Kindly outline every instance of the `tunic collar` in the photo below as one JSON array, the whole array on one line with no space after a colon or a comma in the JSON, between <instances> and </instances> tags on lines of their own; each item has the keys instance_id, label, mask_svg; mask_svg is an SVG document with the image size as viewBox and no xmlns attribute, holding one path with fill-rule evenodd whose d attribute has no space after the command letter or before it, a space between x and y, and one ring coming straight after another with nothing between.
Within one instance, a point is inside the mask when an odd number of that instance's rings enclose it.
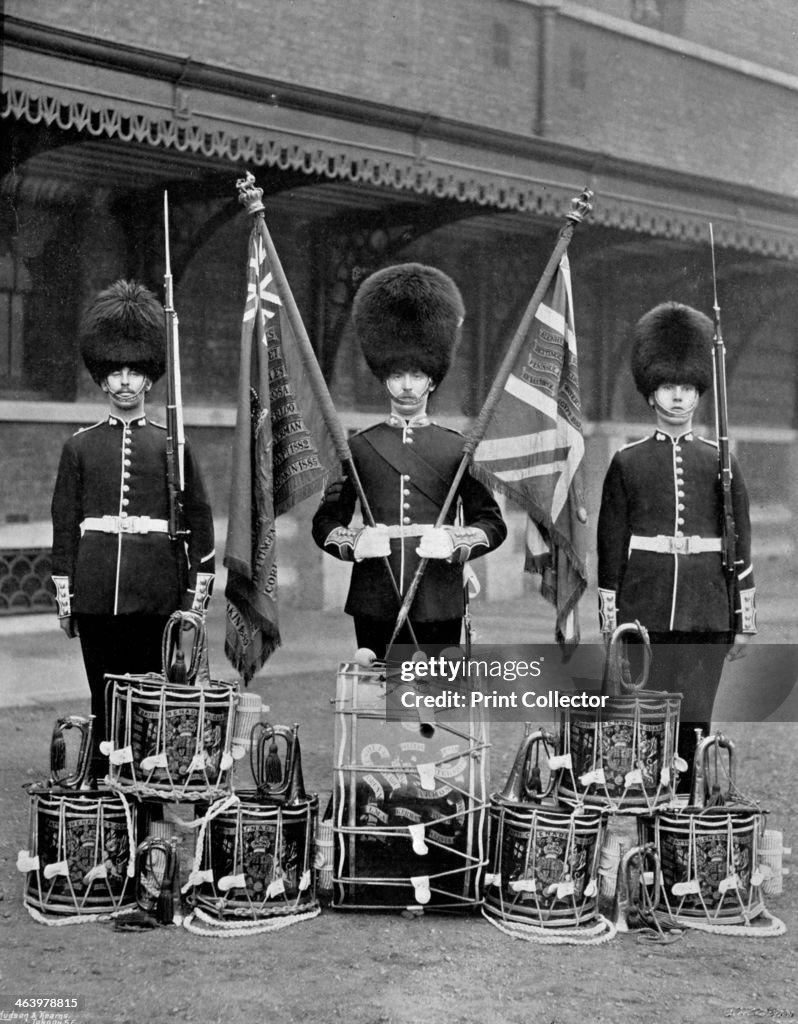
<instances>
[{"instance_id":1,"label":"tunic collar","mask_svg":"<svg viewBox=\"0 0 798 1024\"><path fill-rule=\"evenodd\" d=\"M132 420L128 423L120 418L111 414L108 418L108 424L113 427L120 427L124 429L127 426L131 428L136 427L144 427L147 423L146 415Z\"/></svg>"},{"instance_id":2,"label":"tunic collar","mask_svg":"<svg viewBox=\"0 0 798 1024\"><path fill-rule=\"evenodd\" d=\"M413 427L424 427L432 424L432 421L426 413L420 413L408 419L399 416L393 413L391 413L387 421L388 425L398 428Z\"/></svg>"},{"instance_id":3,"label":"tunic collar","mask_svg":"<svg viewBox=\"0 0 798 1024\"><path fill-rule=\"evenodd\" d=\"M675 437L663 431L657 430L654 435L654 439L661 442L670 441L674 444L685 442L690 442L694 440L694 432L691 430L682 435Z\"/></svg>"}]
</instances>

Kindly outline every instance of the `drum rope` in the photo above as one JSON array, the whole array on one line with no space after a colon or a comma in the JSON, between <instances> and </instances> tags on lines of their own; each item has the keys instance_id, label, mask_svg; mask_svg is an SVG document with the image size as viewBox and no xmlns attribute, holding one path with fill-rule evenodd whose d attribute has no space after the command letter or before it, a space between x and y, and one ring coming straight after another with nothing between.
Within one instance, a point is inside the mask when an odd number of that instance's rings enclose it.
<instances>
[{"instance_id":1,"label":"drum rope","mask_svg":"<svg viewBox=\"0 0 798 1024\"><path fill-rule=\"evenodd\" d=\"M752 923L740 925L720 924L697 921L677 915L671 915L656 911L657 917L668 925L722 935L751 936L762 938L779 936L786 933L786 924L763 907L755 916L768 920L771 924L759 926Z\"/></svg>"},{"instance_id":2,"label":"drum rope","mask_svg":"<svg viewBox=\"0 0 798 1024\"><path fill-rule=\"evenodd\" d=\"M191 933L205 937L220 938L232 938L277 931L314 918L320 915L322 909L318 906L308 912L265 921L219 921L197 908L184 919L183 927Z\"/></svg>"},{"instance_id":3,"label":"drum rope","mask_svg":"<svg viewBox=\"0 0 798 1024\"><path fill-rule=\"evenodd\" d=\"M91 913L72 915L59 919L54 919L45 915L25 901L25 906L30 916L38 923L53 926L71 925L98 922L108 922L133 911L136 907L125 906L109 913Z\"/></svg>"},{"instance_id":4,"label":"drum rope","mask_svg":"<svg viewBox=\"0 0 798 1024\"><path fill-rule=\"evenodd\" d=\"M195 852L191 875L188 882L181 888L184 895L194 884L192 879L198 877L200 871L207 827L211 820L223 812L239 805L241 799L235 794L229 794L212 805L200 821L199 830L196 841ZM198 824L193 822L193 828Z\"/></svg>"},{"instance_id":5,"label":"drum rope","mask_svg":"<svg viewBox=\"0 0 798 1024\"><path fill-rule=\"evenodd\" d=\"M600 915L596 925L582 927L577 930L563 929L554 934L549 929L518 922L501 922L493 918L482 907L482 915L490 924L509 937L532 943L551 945L599 945L609 941L618 933L615 925L608 919Z\"/></svg>"}]
</instances>

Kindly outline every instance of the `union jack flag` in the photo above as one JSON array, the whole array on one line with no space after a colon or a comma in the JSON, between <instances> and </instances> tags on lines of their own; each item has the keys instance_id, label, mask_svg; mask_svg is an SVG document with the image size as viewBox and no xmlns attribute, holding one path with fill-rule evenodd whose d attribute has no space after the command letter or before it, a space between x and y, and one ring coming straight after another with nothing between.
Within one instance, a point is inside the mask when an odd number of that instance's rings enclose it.
<instances>
[{"instance_id":1,"label":"union jack flag","mask_svg":"<svg viewBox=\"0 0 798 1024\"><path fill-rule=\"evenodd\" d=\"M227 603L226 655L247 683L280 643L277 596L276 517L312 494L321 492L337 458L332 438L323 420L305 364L316 357L305 350L286 313L286 299L290 298L289 286L273 248L263 217L258 215L248 243L247 292L243 317L237 417L233 450L232 485L224 562L229 572L225 592Z\"/></svg>"},{"instance_id":2,"label":"union jack flag","mask_svg":"<svg viewBox=\"0 0 798 1024\"><path fill-rule=\"evenodd\" d=\"M584 446L570 270L566 253L545 296L541 301L486 431L474 454L474 472L528 513L524 570L541 574L541 594L556 606L556 639L569 649L579 642L577 604L586 587L586 521L583 475Z\"/></svg>"}]
</instances>

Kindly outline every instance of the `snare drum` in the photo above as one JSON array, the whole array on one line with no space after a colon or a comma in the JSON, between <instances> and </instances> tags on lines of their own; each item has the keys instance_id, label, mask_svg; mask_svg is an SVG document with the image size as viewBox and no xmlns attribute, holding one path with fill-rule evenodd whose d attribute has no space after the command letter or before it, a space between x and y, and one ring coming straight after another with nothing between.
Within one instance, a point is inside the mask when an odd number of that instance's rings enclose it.
<instances>
[{"instance_id":1,"label":"snare drum","mask_svg":"<svg viewBox=\"0 0 798 1024\"><path fill-rule=\"evenodd\" d=\"M562 717L562 754L555 760L559 771L555 797L570 805L594 805L617 811L649 810L675 799L675 777L674 766L681 694L656 693L649 695L608 697L603 708L595 713L566 711Z\"/></svg>"},{"instance_id":2,"label":"snare drum","mask_svg":"<svg viewBox=\"0 0 798 1024\"><path fill-rule=\"evenodd\" d=\"M109 758L109 781L113 788L143 797L156 797L168 800L211 800L230 792L233 761L231 746L238 693L236 684L217 682L200 688L169 683L160 676L109 676L106 693L110 709L108 716L110 738L102 748Z\"/></svg>"},{"instance_id":3,"label":"snare drum","mask_svg":"<svg viewBox=\"0 0 798 1024\"><path fill-rule=\"evenodd\" d=\"M69 792L31 790L29 850L19 852L18 868L26 873L24 902L28 908L49 915L65 917L115 914L135 905L134 862L136 843L136 807L120 795L99 791Z\"/></svg>"},{"instance_id":4,"label":"snare drum","mask_svg":"<svg viewBox=\"0 0 798 1024\"><path fill-rule=\"evenodd\" d=\"M255 792L240 793L237 804L213 816L212 809L198 835L194 870L189 879L188 901L194 907L205 911L216 919L260 919L306 913L317 906L314 858L316 825L318 816L318 799L315 794L294 804L260 802Z\"/></svg>"},{"instance_id":5,"label":"snare drum","mask_svg":"<svg viewBox=\"0 0 798 1024\"><path fill-rule=\"evenodd\" d=\"M553 808L524 803L510 803L493 796L490 805L491 840L490 868L485 880L484 914L498 919L543 927L579 927L598 917L598 876L603 827L603 813L595 808L578 813L569 808Z\"/></svg>"},{"instance_id":6,"label":"snare drum","mask_svg":"<svg viewBox=\"0 0 798 1024\"><path fill-rule=\"evenodd\" d=\"M684 924L702 921L717 925L742 924L756 918L765 910L760 889L765 875L761 871L759 846L763 824L762 814L747 808L731 808L722 806L698 810L687 808L677 813L659 812L656 816L644 819L641 825L648 840L653 843L660 860L663 879L657 910Z\"/></svg>"}]
</instances>

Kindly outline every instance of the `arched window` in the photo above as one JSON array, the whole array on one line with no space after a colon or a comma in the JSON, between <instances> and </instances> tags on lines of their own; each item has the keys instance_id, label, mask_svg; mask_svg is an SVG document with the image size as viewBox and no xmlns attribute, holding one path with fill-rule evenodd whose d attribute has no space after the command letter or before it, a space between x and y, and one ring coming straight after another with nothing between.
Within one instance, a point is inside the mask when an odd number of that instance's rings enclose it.
<instances>
[{"instance_id":1,"label":"arched window","mask_svg":"<svg viewBox=\"0 0 798 1024\"><path fill-rule=\"evenodd\" d=\"M0 388L20 388L23 383L23 326L26 295L31 289L30 275L21 260L16 258L7 247L0 255Z\"/></svg>"}]
</instances>

